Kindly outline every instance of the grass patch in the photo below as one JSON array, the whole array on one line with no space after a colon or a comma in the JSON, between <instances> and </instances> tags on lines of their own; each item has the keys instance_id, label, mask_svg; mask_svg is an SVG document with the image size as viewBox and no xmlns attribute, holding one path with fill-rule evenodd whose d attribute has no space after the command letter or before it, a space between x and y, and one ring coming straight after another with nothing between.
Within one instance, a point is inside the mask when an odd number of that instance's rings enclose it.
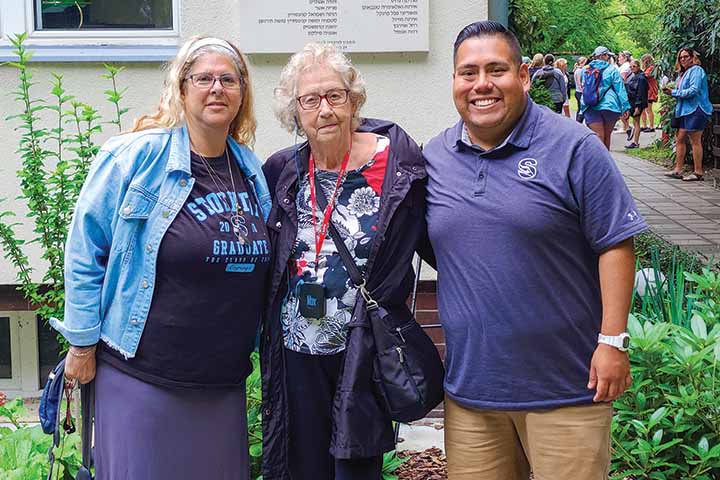
<instances>
[{"instance_id":1,"label":"grass patch","mask_svg":"<svg viewBox=\"0 0 720 480\"><path fill-rule=\"evenodd\" d=\"M658 141L647 147L626 151L627 154L647 160L659 165L666 165L674 159L674 152L669 146L660 146Z\"/></svg>"}]
</instances>

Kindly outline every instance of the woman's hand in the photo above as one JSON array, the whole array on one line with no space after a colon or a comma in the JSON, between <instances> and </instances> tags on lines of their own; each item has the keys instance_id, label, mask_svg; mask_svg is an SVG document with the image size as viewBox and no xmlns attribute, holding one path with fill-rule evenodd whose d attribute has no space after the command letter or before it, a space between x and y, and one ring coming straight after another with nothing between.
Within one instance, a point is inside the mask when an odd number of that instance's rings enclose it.
<instances>
[{"instance_id":1,"label":"woman's hand","mask_svg":"<svg viewBox=\"0 0 720 480\"><path fill-rule=\"evenodd\" d=\"M662 90L663 93L667 95L671 95L671 89L667 87L663 87Z\"/></svg>"},{"instance_id":2,"label":"woman's hand","mask_svg":"<svg viewBox=\"0 0 720 480\"><path fill-rule=\"evenodd\" d=\"M65 378L68 380L77 380L82 384L86 384L90 382L94 379L96 372L96 345L88 347L70 347L65 364Z\"/></svg>"},{"instance_id":3,"label":"woman's hand","mask_svg":"<svg viewBox=\"0 0 720 480\"><path fill-rule=\"evenodd\" d=\"M628 110L624 112L621 117L622 117L623 120L628 119L630 111Z\"/></svg>"}]
</instances>

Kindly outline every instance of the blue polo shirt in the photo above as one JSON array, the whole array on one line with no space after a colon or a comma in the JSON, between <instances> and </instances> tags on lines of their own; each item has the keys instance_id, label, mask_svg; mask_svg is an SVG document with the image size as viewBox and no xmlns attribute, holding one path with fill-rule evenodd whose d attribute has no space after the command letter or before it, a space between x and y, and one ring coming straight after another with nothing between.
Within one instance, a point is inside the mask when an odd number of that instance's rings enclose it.
<instances>
[{"instance_id":1,"label":"blue polo shirt","mask_svg":"<svg viewBox=\"0 0 720 480\"><path fill-rule=\"evenodd\" d=\"M598 254L647 228L610 154L594 133L584 126L529 101L517 127L499 147L486 151L469 143L462 120L430 141L424 149L429 177L427 218L430 240L437 259L439 313L446 337L446 393L459 403L476 408L511 410L539 409L591 403L595 392L587 389L590 362L601 326L602 310L598 269Z\"/></svg>"}]
</instances>

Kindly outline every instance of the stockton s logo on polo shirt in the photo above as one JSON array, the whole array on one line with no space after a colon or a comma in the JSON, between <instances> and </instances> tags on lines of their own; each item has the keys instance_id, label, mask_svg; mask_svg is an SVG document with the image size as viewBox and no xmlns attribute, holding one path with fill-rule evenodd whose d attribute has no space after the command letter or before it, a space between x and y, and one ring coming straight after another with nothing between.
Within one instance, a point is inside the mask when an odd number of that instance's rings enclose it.
<instances>
[{"instance_id":1,"label":"stockton s logo on polo shirt","mask_svg":"<svg viewBox=\"0 0 720 480\"><path fill-rule=\"evenodd\" d=\"M537 173L537 160L532 158L524 158L518 162L518 168L517 172L521 179L531 179L535 177Z\"/></svg>"}]
</instances>

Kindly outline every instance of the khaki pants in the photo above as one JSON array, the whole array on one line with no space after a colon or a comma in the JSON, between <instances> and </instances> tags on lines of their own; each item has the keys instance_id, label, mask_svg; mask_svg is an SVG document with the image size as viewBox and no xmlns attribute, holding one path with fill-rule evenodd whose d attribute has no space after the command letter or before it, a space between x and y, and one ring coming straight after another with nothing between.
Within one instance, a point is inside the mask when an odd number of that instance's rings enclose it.
<instances>
[{"instance_id":1,"label":"khaki pants","mask_svg":"<svg viewBox=\"0 0 720 480\"><path fill-rule=\"evenodd\" d=\"M531 470L536 480L607 480L610 463L610 430L613 413L612 403L605 403L532 411L504 411L480 410L462 406L446 396L445 401L445 447L447 456L449 480L528 480Z\"/></svg>"}]
</instances>

